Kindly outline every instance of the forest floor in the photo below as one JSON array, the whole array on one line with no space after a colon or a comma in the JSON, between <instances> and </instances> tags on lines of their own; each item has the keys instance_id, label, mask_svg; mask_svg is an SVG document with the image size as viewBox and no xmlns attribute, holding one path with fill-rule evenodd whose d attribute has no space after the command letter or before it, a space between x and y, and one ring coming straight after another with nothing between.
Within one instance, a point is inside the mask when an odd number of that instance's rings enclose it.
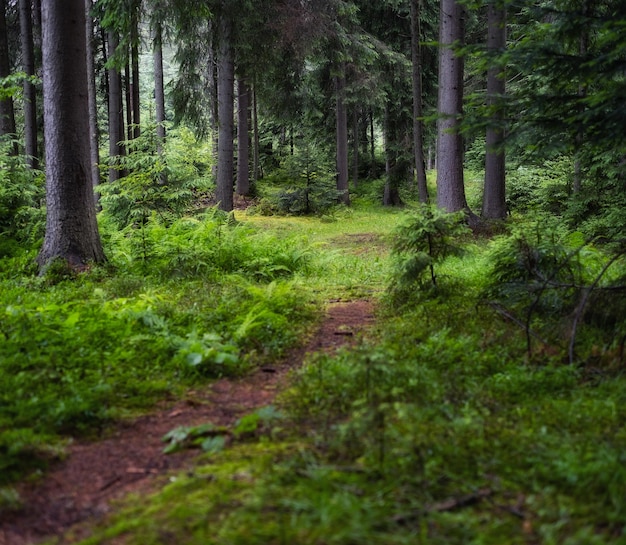
<instances>
[{"instance_id":1,"label":"forest floor","mask_svg":"<svg viewBox=\"0 0 626 545\"><path fill-rule=\"evenodd\" d=\"M355 341L363 330L373 322L373 304L366 300L330 302L325 316L317 330L304 346L293 350L284 361L264 367L241 379L220 379L203 390L199 388L188 392L184 399L128 422L123 422L97 441L75 441L69 448L64 460L54 465L44 478L18 487L23 506L18 512L0 514L0 545L31 545L65 534L71 527L75 538L84 532L74 527L85 527L83 538L87 537L89 524L98 520L110 511L112 502L131 492L148 492L155 489L170 473L192 467L197 451L185 450L172 454L164 454L163 435L180 426L192 426L209 422L219 426L232 425L236 420L258 408L271 404L288 379L289 371L301 365L308 353L331 351Z\"/></svg>"}]
</instances>

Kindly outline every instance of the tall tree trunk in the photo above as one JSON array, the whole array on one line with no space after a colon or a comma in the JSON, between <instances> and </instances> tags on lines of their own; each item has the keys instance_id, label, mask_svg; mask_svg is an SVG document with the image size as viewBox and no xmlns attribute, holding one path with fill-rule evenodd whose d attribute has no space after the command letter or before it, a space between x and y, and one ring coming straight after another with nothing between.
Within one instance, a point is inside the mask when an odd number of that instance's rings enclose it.
<instances>
[{"instance_id":1,"label":"tall tree trunk","mask_svg":"<svg viewBox=\"0 0 626 545\"><path fill-rule=\"evenodd\" d=\"M258 181L262 175L260 165L260 142L258 120L258 111L256 89L256 85L253 85L252 92L252 104L253 126L253 180L255 184Z\"/></svg>"},{"instance_id":2,"label":"tall tree trunk","mask_svg":"<svg viewBox=\"0 0 626 545\"><path fill-rule=\"evenodd\" d=\"M117 181L121 176L121 171L118 169L120 157L124 155L124 150L123 141L125 140L124 121L122 80L120 71L114 67L108 68L108 84L109 88L108 101L109 147L109 159L110 163L109 174L109 182ZM118 46L118 39L115 31L109 30L107 34L108 52L109 62L112 59Z\"/></svg>"},{"instance_id":3,"label":"tall tree trunk","mask_svg":"<svg viewBox=\"0 0 626 545\"><path fill-rule=\"evenodd\" d=\"M410 163L405 156L400 143L401 135L400 125L397 111L392 111L391 105L386 105L384 117L384 135L386 170L386 178L383 196L383 206L399 206L403 204L399 192L400 184L406 179Z\"/></svg>"},{"instance_id":4,"label":"tall tree trunk","mask_svg":"<svg viewBox=\"0 0 626 545\"><path fill-rule=\"evenodd\" d=\"M352 166L352 170L353 186L355 189L358 187L359 167L359 150L360 152L359 143L359 108L355 105L353 109L353 127L352 131L353 135L352 150L353 148Z\"/></svg>"},{"instance_id":5,"label":"tall tree trunk","mask_svg":"<svg viewBox=\"0 0 626 545\"><path fill-rule=\"evenodd\" d=\"M89 142L85 136L89 130L88 80L85 48L86 44L85 25L85 0L65 0L61 2L45 2L42 7L44 116L46 171L46 205L47 215L44 242L38 258L39 265L43 267L56 259L65 260L71 268L79 269L91 262L102 262L105 258L98 231L94 193L90 175L90 159Z\"/></svg>"},{"instance_id":6,"label":"tall tree trunk","mask_svg":"<svg viewBox=\"0 0 626 545\"><path fill-rule=\"evenodd\" d=\"M6 19L6 12L7 0L0 0L0 78L4 78L10 75L10 63ZM0 98L0 136L10 135L15 139L16 131L14 104L11 96L6 98ZM11 150L14 155L18 154L17 144L15 141Z\"/></svg>"},{"instance_id":7,"label":"tall tree trunk","mask_svg":"<svg viewBox=\"0 0 626 545\"><path fill-rule=\"evenodd\" d=\"M164 82L163 56L162 41L162 26L160 21L156 21L154 29L153 50L154 78L155 110L157 127L156 128L158 141L159 151L161 151L161 147L166 135L165 120L166 122Z\"/></svg>"},{"instance_id":8,"label":"tall tree trunk","mask_svg":"<svg viewBox=\"0 0 626 545\"><path fill-rule=\"evenodd\" d=\"M37 127L37 111L36 92L34 84L29 80L25 80L23 87L24 131L25 139L25 152L29 166L32 168L38 168L38 149L37 140L38 136ZM29 76L35 76L35 67L31 2L30 0L19 0L20 24L21 45L23 70Z\"/></svg>"},{"instance_id":9,"label":"tall tree trunk","mask_svg":"<svg viewBox=\"0 0 626 545\"><path fill-rule=\"evenodd\" d=\"M130 84L131 99L132 115L132 139L140 137L140 95L139 72L139 46L138 23L138 7L133 9L131 24L131 59L132 81Z\"/></svg>"},{"instance_id":10,"label":"tall tree trunk","mask_svg":"<svg viewBox=\"0 0 626 545\"><path fill-rule=\"evenodd\" d=\"M211 132L213 158L214 160L212 170L217 180L218 150L219 123L218 88L218 41L216 37L217 31L214 21L207 21L208 31L211 41L208 47L208 65L207 70L210 101L210 109L209 120Z\"/></svg>"},{"instance_id":11,"label":"tall tree trunk","mask_svg":"<svg viewBox=\"0 0 626 545\"><path fill-rule=\"evenodd\" d=\"M132 94L132 83L130 65L127 61L124 67L124 76L123 80L124 84L125 111L126 117L126 134L125 138L129 141L133 139L133 117Z\"/></svg>"},{"instance_id":12,"label":"tall tree trunk","mask_svg":"<svg viewBox=\"0 0 626 545\"><path fill-rule=\"evenodd\" d=\"M348 185L349 177L348 154L348 132L347 109L345 105L345 80L344 69L341 67L342 74L335 77L336 99L336 149L337 171L337 189L340 193L339 201L346 205L350 205L349 187Z\"/></svg>"},{"instance_id":13,"label":"tall tree trunk","mask_svg":"<svg viewBox=\"0 0 626 545\"><path fill-rule=\"evenodd\" d=\"M486 134L486 153L484 191L482 207L482 217L486 219L504 219L507 214L505 184L505 153L503 147L504 131L503 127L504 119L504 114L502 106L502 99L505 92L504 70L492 59L487 76L487 105L492 114ZM494 0L488 4L488 20L487 53L493 58L499 53L503 52L506 45L506 15L505 8L499 6L499 0Z\"/></svg>"},{"instance_id":14,"label":"tall tree trunk","mask_svg":"<svg viewBox=\"0 0 626 545\"><path fill-rule=\"evenodd\" d=\"M463 143L459 128L462 111L463 89L463 58L455 53L454 47L463 44L464 36L464 7L455 0L440 0L440 32L438 114L438 144L437 203L439 207L451 212L469 210L465 195L463 169Z\"/></svg>"},{"instance_id":15,"label":"tall tree trunk","mask_svg":"<svg viewBox=\"0 0 626 545\"><path fill-rule=\"evenodd\" d=\"M421 11L421 0L411 0L410 12L411 22L412 79L413 105L413 141L414 155L419 201L423 203L429 203L429 197L427 184L424 148L424 125L422 119L423 114L422 99L422 68L423 62L421 48L421 27L420 23Z\"/></svg>"},{"instance_id":16,"label":"tall tree trunk","mask_svg":"<svg viewBox=\"0 0 626 545\"><path fill-rule=\"evenodd\" d=\"M238 149L237 158L237 171L236 194L246 196L250 194L249 143L249 117L250 91L245 79L242 77L238 79L238 113L237 136Z\"/></svg>"},{"instance_id":17,"label":"tall tree trunk","mask_svg":"<svg viewBox=\"0 0 626 545\"><path fill-rule=\"evenodd\" d=\"M89 126L90 155L91 163L91 179L94 187L99 184L100 177L99 166L100 159L99 154L99 135L97 113L95 72L94 59L94 43L93 20L91 16L91 12L93 5L91 0L84 0L86 17L86 59L88 75Z\"/></svg>"},{"instance_id":18,"label":"tall tree trunk","mask_svg":"<svg viewBox=\"0 0 626 545\"><path fill-rule=\"evenodd\" d=\"M234 124L234 57L232 43L232 22L228 15L222 14L220 18L219 34L217 99L218 103L218 153L216 191L216 198L220 209L226 211L232 211L234 206L233 195L234 186L233 181L234 148L233 144Z\"/></svg>"},{"instance_id":19,"label":"tall tree trunk","mask_svg":"<svg viewBox=\"0 0 626 545\"><path fill-rule=\"evenodd\" d=\"M581 159L581 152L585 139L584 130L581 126L578 130L575 137L574 172L572 186L572 191L575 195L580 192L582 188L583 178L583 171ZM584 31L579 38L579 56L584 59L588 52L590 35L588 31ZM591 4L585 0L582 7L583 14L585 18L590 18L592 11ZM580 83L578 91L578 97L584 98L586 94L586 86Z\"/></svg>"},{"instance_id":20,"label":"tall tree trunk","mask_svg":"<svg viewBox=\"0 0 626 545\"><path fill-rule=\"evenodd\" d=\"M369 116L369 134L370 156L370 160L371 164L370 171L370 177L378 176L376 165L375 146L374 117L374 112L370 107L368 118Z\"/></svg>"}]
</instances>

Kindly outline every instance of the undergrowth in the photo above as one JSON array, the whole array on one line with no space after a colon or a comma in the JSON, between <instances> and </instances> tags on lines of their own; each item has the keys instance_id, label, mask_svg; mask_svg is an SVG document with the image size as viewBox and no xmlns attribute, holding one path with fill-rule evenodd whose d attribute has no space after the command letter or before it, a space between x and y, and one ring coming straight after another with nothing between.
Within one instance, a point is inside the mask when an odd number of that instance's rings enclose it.
<instances>
[{"instance_id":1,"label":"undergrowth","mask_svg":"<svg viewBox=\"0 0 626 545\"><path fill-rule=\"evenodd\" d=\"M536 330L545 322L571 318L570 299L577 288L581 293L619 286L621 274L606 268L613 258L582 242L579 236L563 233L538 240L531 228L488 241L462 239L466 250L462 258L453 255L440 263L437 287L419 288L399 307L393 296L381 299L379 329L354 349L314 356L294 374L291 388L283 394L279 405L283 417L273 427L237 440L224 450L206 452L193 474L174 476L162 491L149 498L130 498L127 508L107 521L82 545L108 543L154 545L166 542L185 544L446 544L617 544L626 541L626 456L626 385L623 373L623 359L613 334L589 316L573 363L568 360L567 348L556 342L537 343L529 355L524 324L514 317L533 305L532 327ZM549 305L533 304L533 286L543 278L560 279ZM623 299L620 313L613 314L613 325L623 330ZM537 257L531 270L524 265L527 256ZM522 285L527 285L527 298L518 297ZM498 310L491 304L498 293Z\"/></svg>"},{"instance_id":2,"label":"undergrowth","mask_svg":"<svg viewBox=\"0 0 626 545\"><path fill-rule=\"evenodd\" d=\"M307 273L313 251L299 238L279 238L211 213L193 218L181 218L166 226L155 216L142 225L119 231L108 226L103 216L101 226L109 263L80 274L52 269L38 277L31 265L34 255L31 251L3 260L0 274L0 486L8 484L60 454L65 436L97 434L113 420L152 406L157 400L171 398L192 384L224 376L237 376L266 361L280 358L301 336L317 315L312 299L303 295L295 275Z\"/></svg>"}]
</instances>

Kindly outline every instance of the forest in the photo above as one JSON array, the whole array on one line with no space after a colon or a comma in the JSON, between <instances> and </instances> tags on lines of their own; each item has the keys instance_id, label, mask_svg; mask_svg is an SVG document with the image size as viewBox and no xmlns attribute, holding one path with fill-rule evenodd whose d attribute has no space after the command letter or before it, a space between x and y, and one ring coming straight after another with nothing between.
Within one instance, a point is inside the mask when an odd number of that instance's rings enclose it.
<instances>
[{"instance_id":1,"label":"forest","mask_svg":"<svg viewBox=\"0 0 626 545\"><path fill-rule=\"evenodd\" d=\"M626 2L609 0L0 0L0 545L409 545L626 544Z\"/></svg>"}]
</instances>

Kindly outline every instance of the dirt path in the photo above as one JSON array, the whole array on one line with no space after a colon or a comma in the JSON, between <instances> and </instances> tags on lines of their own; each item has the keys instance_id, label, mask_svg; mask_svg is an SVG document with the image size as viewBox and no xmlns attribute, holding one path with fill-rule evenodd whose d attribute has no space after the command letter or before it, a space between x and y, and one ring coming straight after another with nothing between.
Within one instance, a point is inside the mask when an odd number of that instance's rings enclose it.
<instances>
[{"instance_id":1,"label":"dirt path","mask_svg":"<svg viewBox=\"0 0 626 545\"><path fill-rule=\"evenodd\" d=\"M164 456L162 438L165 433L178 426L211 422L217 425L230 425L243 415L272 402L289 370L301 364L307 353L334 349L352 341L362 329L373 321L372 306L368 301L330 303L325 319L306 347L293 351L283 363L272 367L266 367L240 380L219 380L206 391L190 392L186 399L165 410L147 415L121 425L109 436L97 442L76 442L70 447L67 458L51 470L42 482L22 485L19 490L25 506L21 511L0 516L0 545L32 545L53 536L62 534L75 524L107 514L111 500L133 491L148 490L155 476L192 464L194 454L191 450Z\"/></svg>"}]
</instances>

